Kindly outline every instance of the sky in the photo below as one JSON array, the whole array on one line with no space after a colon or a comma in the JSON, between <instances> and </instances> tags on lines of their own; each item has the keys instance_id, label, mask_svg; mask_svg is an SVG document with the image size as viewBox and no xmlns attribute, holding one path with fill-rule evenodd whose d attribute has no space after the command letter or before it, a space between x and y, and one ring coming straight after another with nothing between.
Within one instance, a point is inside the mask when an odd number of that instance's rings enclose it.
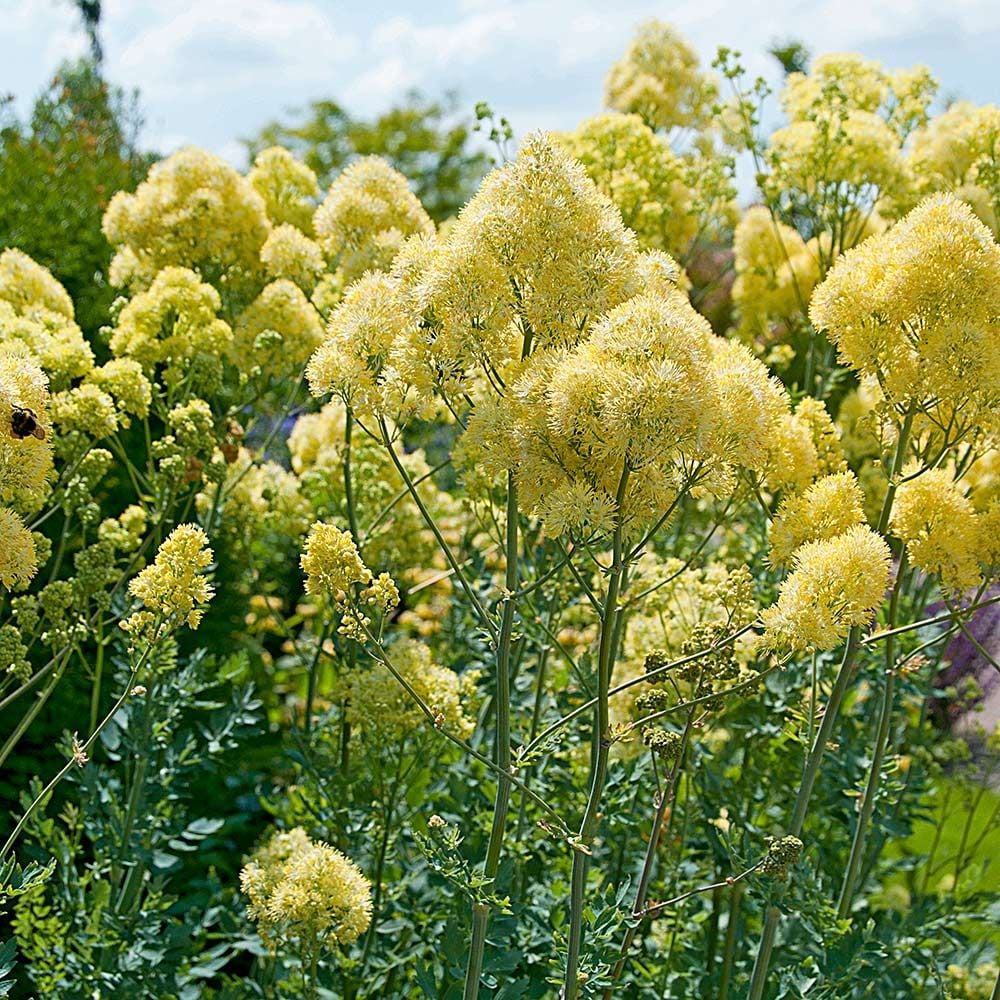
<instances>
[{"instance_id":1,"label":"sky","mask_svg":"<svg viewBox=\"0 0 1000 1000\"><path fill-rule=\"evenodd\" d=\"M108 78L129 89L138 88L145 118L144 145L163 153L194 142L242 165L240 138L254 134L263 124L317 98L334 98L354 114L365 115L383 111L412 87L434 96L455 89L465 110L485 99L522 135L536 128L567 129L601 109L603 79L609 64L623 52L637 23L652 16L671 20L709 63L720 44L739 49L750 72L774 77L777 66L765 51L774 40L799 39L814 53L855 50L893 67L925 63L937 75L947 96L1000 104L1000 0L792 0L676 0L672 4L625 0L429 0L419 3L313 0L104 0L102 30ZM25 112L62 61L86 53L87 43L71 0L0 0L0 94L14 94L18 111Z\"/></svg>"}]
</instances>

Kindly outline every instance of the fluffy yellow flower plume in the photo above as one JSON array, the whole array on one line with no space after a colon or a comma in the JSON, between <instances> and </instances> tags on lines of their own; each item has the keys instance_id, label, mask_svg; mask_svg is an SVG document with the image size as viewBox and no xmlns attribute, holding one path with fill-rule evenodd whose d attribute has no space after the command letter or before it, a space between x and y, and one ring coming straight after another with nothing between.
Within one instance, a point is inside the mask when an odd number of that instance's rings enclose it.
<instances>
[{"instance_id":1,"label":"fluffy yellow flower plume","mask_svg":"<svg viewBox=\"0 0 1000 1000\"><path fill-rule=\"evenodd\" d=\"M73 303L65 289L49 270L18 249L11 248L0 253L0 300L8 302L19 315L24 315L37 306L70 320L74 318Z\"/></svg>"},{"instance_id":2,"label":"fluffy yellow flower plume","mask_svg":"<svg viewBox=\"0 0 1000 1000\"><path fill-rule=\"evenodd\" d=\"M298 375L302 367L323 339L323 326L319 314L298 285L287 279L279 279L265 286L259 295L238 318L235 324L232 356L234 363L243 368L258 363L266 372L276 375ZM268 341L260 339L260 335L268 332L277 336Z\"/></svg>"},{"instance_id":3,"label":"fluffy yellow flower plume","mask_svg":"<svg viewBox=\"0 0 1000 1000\"><path fill-rule=\"evenodd\" d=\"M253 167L246 178L251 186L263 200L268 218L277 226L288 224L308 234L312 232L312 218L320 192L315 173L307 165L296 159L289 150L274 145L263 150L255 158Z\"/></svg>"},{"instance_id":4,"label":"fluffy yellow flower plume","mask_svg":"<svg viewBox=\"0 0 1000 1000\"><path fill-rule=\"evenodd\" d=\"M143 419L148 415L152 399L152 387L139 362L129 358L116 358L93 370L88 375L86 381L98 387L114 399L116 407L120 412Z\"/></svg>"},{"instance_id":5,"label":"fluffy yellow flower plume","mask_svg":"<svg viewBox=\"0 0 1000 1000\"><path fill-rule=\"evenodd\" d=\"M826 330L845 362L861 374L877 376L889 400L897 404L946 405L971 421L996 419L1000 385L1000 249L990 232L968 207L949 194L930 197L887 232L872 238L840 258L813 296L809 314L815 327Z\"/></svg>"},{"instance_id":6,"label":"fluffy yellow flower plume","mask_svg":"<svg viewBox=\"0 0 1000 1000\"><path fill-rule=\"evenodd\" d=\"M72 379L86 375L94 365L93 352L73 318L73 306L68 294L50 272L19 250L9 249L0 253L0 347L10 351L32 356L49 376L56 388L66 388Z\"/></svg>"},{"instance_id":7,"label":"fluffy yellow flower plume","mask_svg":"<svg viewBox=\"0 0 1000 1000\"><path fill-rule=\"evenodd\" d=\"M352 284L328 321L326 338L309 361L306 371L311 391L318 396L332 392L349 404L359 414L382 413L401 402L401 396L393 397L393 380L385 381L386 366L394 349L416 334L417 317L408 307L397 276L371 271Z\"/></svg>"},{"instance_id":8,"label":"fluffy yellow flower plume","mask_svg":"<svg viewBox=\"0 0 1000 1000\"><path fill-rule=\"evenodd\" d=\"M790 410L787 393L745 346L713 336L708 322L694 310L683 293L663 279L649 293L633 296L598 320L590 336L570 351L534 354L499 399L480 399L460 443L458 458L470 482L490 482L506 471L515 472L524 508L543 518L552 533L570 530L606 531L620 511L633 528L661 515L682 488L699 487L717 492L731 489L734 466L763 472L771 460L773 441ZM624 468L629 472L620 509L616 497ZM819 465L811 439L813 468Z\"/></svg>"},{"instance_id":9,"label":"fluffy yellow flower plume","mask_svg":"<svg viewBox=\"0 0 1000 1000\"><path fill-rule=\"evenodd\" d=\"M142 602L145 609L121 624L127 631L136 632L150 626L159 618L166 627L185 624L195 630L200 623L206 606L213 596L213 588L203 574L211 564L214 557L204 531L196 525L182 524L175 528L159 547L154 562L141 571L129 584L130 594Z\"/></svg>"},{"instance_id":10,"label":"fluffy yellow flower plume","mask_svg":"<svg viewBox=\"0 0 1000 1000\"><path fill-rule=\"evenodd\" d=\"M190 269L168 266L158 273L148 289L136 295L121 311L109 344L114 355L134 358L147 372L160 364L167 364L167 379L177 379L183 375L185 364L199 355L217 358L228 350L233 336L231 327L216 315L221 307L220 294Z\"/></svg>"},{"instance_id":11,"label":"fluffy yellow flower plume","mask_svg":"<svg viewBox=\"0 0 1000 1000\"><path fill-rule=\"evenodd\" d=\"M611 108L621 112L638 114L653 128L667 130L676 127L699 127L708 121L718 91L714 78L701 70L697 53L671 25L657 20L650 20L640 26L624 57L611 67L605 83L605 103Z\"/></svg>"},{"instance_id":12,"label":"fluffy yellow flower plume","mask_svg":"<svg viewBox=\"0 0 1000 1000\"><path fill-rule=\"evenodd\" d=\"M711 372L715 382L718 407L715 417L714 450L720 458L735 466L759 472L765 470L780 424L789 417L790 403L787 393L779 381L771 375L765 365L742 344L714 336L711 341L713 352Z\"/></svg>"},{"instance_id":13,"label":"fluffy yellow flower plume","mask_svg":"<svg viewBox=\"0 0 1000 1000\"><path fill-rule=\"evenodd\" d=\"M732 291L733 300L739 312L741 335L749 339L759 336L770 340L772 324L787 320L803 312L819 276L819 261L796 230L774 219L766 207L758 205L748 209L736 227L734 235L734 264L736 276Z\"/></svg>"},{"instance_id":14,"label":"fluffy yellow flower plume","mask_svg":"<svg viewBox=\"0 0 1000 1000\"><path fill-rule=\"evenodd\" d=\"M638 115L611 113L585 120L574 132L557 137L557 141L580 162L600 191L612 200L620 212L624 222L638 237L644 248L665 250L679 258L686 253L699 229L699 217L694 204L697 194L690 186L686 171L688 165L675 154L666 140L652 131Z\"/></svg>"},{"instance_id":15,"label":"fluffy yellow flower plume","mask_svg":"<svg viewBox=\"0 0 1000 1000\"><path fill-rule=\"evenodd\" d=\"M851 192L851 197L871 200L873 191L888 196L898 195L906 183L907 175L899 138L890 126L878 115L868 111L850 110L832 120L814 119L797 120L771 134L767 154L771 169L766 182L767 189L776 197L793 192L802 192L806 197L820 198L829 196L837 189ZM849 246L863 234L862 220L856 220L845 241Z\"/></svg>"},{"instance_id":16,"label":"fluffy yellow flower plume","mask_svg":"<svg viewBox=\"0 0 1000 1000\"><path fill-rule=\"evenodd\" d=\"M33 512L41 507L48 495L53 474L52 441L47 377L37 363L30 358L0 348L0 504L12 506L23 512Z\"/></svg>"},{"instance_id":17,"label":"fluffy yellow flower plume","mask_svg":"<svg viewBox=\"0 0 1000 1000\"><path fill-rule=\"evenodd\" d=\"M770 562L776 566L785 566L799 547L808 542L830 539L864 523L864 494L853 473L844 472L822 477L800 494L787 497L783 500L770 527Z\"/></svg>"},{"instance_id":18,"label":"fluffy yellow flower plume","mask_svg":"<svg viewBox=\"0 0 1000 1000\"><path fill-rule=\"evenodd\" d=\"M411 235L431 235L434 230L433 223L403 176L379 156L363 157L349 166L335 179L313 219L317 241L336 272L342 287L346 287L368 270L387 270L404 240Z\"/></svg>"},{"instance_id":19,"label":"fluffy yellow flower plume","mask_svg":"<svg viewBox=\"0 0 1000 1000\"><path fill-rule=\"evenodd\" d=\"M968 204L978 216L996 235L1000 229L996 208L1000 188L1000 179L994 167L1000 131L1000 108L994 105L978 106L959 100L914 134L908 160L917 196L944 191L952 192Z\"/></svg>"},{"instance_id":20,"label":"fluffy yellow flower plume","mask_svg":"<svg viewBox=\"0 0 1000 1000\"><path fill-rule=\"evenodd\" d=\"M275 227L261 248L261 260L270 278L291 280L307 293L312 291L326 266L322 251L318 244L293 225L283 224Z\"/></svg>"},{"instance_id":21,"label":"fluffy yellow flower plume","mask_svg":"<svg viewBox=\"0 0 1000 1000\"><path fill-rule=\"evenodd\" d=\"M890 550L883 538L866 526L858 526L830 539L808 542L799 547L793 557L793 572L782 582L776 604L762 612L761 619L766 628L764 640L769 647L781 650L833 649L845 638L851 628L870 624L885 595L889 582Z\"/></svg>"},{"instance_id":22,"label":"fluffy yellow flower plume","mask_svg":"<svg viewBox=\"0 0 1000 1000\"><path fill-rule=\"evenodd\" d=\"M440 254L433 257L416 293L424 309L441 318L439 334L472 345L499 336L514 319L538 346L572 344L583 338L594 319L636 292L635 279L638 251L634 235L624 227L619 213L607 197L599 192L582 167L542 133L528 136L516 160L492 172L446 234Z\"/></svg>"},{"instance_id":23,"label":"fluffy yellow flower plume","mask_svg":"<svg viewBox=\"0 0 1000 1000\"><path fill-rule=\"evenodd\" d=\"M399 743L427 728L428 720L409 694L384 665L376 663L369 669L353 669L344 675L342 685L352 729L372 744ZM474 719L465 710L465 703L471 695L472 686L453 671L435 662L430 649L422 643L410 639L395 642L388 650L388 656L394 667L431 709L445 730L463 739L471 735L475 725Z\"/></svg>"},{"instance_id":24,"label":"fluffy yellow flower plume","mask_svg":"<svg viewBox=\"0 0 1000 1000\"><path fill-rule=\"evenodd\" d=\"M300 559L301 567L305 573L305 585L307 593L326 597L336 604L345 601L356 585L366 585L372 580L372 574L364 564L351 535L331 524L316 522L310 530Z\"/></svg>"},{"instance_id":25,"label":"fluffy yellow flower plume","mask_svg":"<svg viewBox=\"0 0 1000 1000\"><path fill-rule=\"evenodd\" d=\"M856 53L831 53L816 57L808 74L794 73L790 75L780 96L782 107L791 120L806 120L830 106L882 114L901 137L927 121L927 109L936 92L937 83L926 67L918 66L908 70L888 71L877 61L868 59Z\"/></svg>"},{"instance_id":26,"label":"fluffy yellow flower plume","mask_svg":"<svg viewBox=\"0 0 1000 1000\"><path fill-rule=\"evenodd\" d=\"M965 591L980 583L979 561L984 546L977 511L946 469L931 469L900 485L896 494L890 520L890 528L895 535L905 542L911 561L926 572L940 576L942 587L951 592Z\"/></svg>"},{"instance_id":27,"label":"fluffy yellow flower plume","mask_svg":"<svg viewBox=\"0 0 1000 1000\"><path fill-rule=\"evenodd\" d=\"M326 843L311 840L301 827L285 833L276 833L252 857L240 874L241 889L248 898L248 915L257 925L262 939L274 950L282 940L296 940L308 955L324 948L351 945L367 929L371 921L372 905L370 883L347 857Z\"/></svg>"},{"instance_id":28,"label":"fluffy yellow flower plume","mask_svg":"<svg viewBox=\"0 0 1000 1000\"><path fill-rule=\"evenodd\" d=\"M34 543L31 533L17 514L6 507L0 507L0 582L7 590L24 588L31 580L37 571L37 557Z\"/></svg>"},{"instance_id":29,"label":"fluffy yellow flower plume","mask_svg":"<svg viewBox=\"0 0 1000 1000\"><path fill-rule=\"evenodd\" d=\"M220 158L202 149L188 146L156 164L134 193L118 192L109 203L102 226L105 236L118 252L112 264L112 277L116 284L134 284L145 288L165 266L196 269L206 280L214 282L224 278L230 287L237 287L260 272L259 251L270 230L264 200L244 176Z\"/></svg>"}]
</instances>

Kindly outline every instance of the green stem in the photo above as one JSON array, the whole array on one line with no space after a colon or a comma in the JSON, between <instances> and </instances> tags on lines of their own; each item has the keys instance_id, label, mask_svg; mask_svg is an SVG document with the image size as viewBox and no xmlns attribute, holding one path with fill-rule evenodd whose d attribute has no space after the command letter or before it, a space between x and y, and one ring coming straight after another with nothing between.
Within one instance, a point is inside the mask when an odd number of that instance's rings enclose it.
<instances>
[{"instance_id":1,"label":"green stem","mask_svg":"<svg viewBox=\"0 0 1000 1000\"><path fill-rule=\"evenodd\" d=\"M598 661L598 687L591 750L592 759L590 792L580 831L581 842L585 845L593 838L604 788L610 747L609 732L609 693L613 662L612 650L619 610L618 603L621 582L627 566L624 556L624 501L631 470L626 463L619 481L616 497L617 516L613 539L613 562L601 616ZM563 1000L576 1000L579 995L578 967L581 944L587 858L584 852L575 852L573 860L571 883L570 920L567 938L567 961L563 992Z\"/></svg>"},{"instance_id":2,"label":"green stem","mask_svg":"<svg viewBox=\"0 0 1000 1000\"><path fill-rule=\"evenodd\" d=\"M345 501L350 531L355 544L360 545L361 540L358 528L355 506L351 465L351 450L353 419L351 408L347 407L345 421L343 467L343 471L345 494Z\"/></svg>"},{"instance_id":3,"label":"green stem","mask_svg":"<svg viewBox=\"0 0 1000 1000\"><path fill-rule=\"evenodd\" d=\"M381 418L379 422L383 442L394 466L401 477L425 522L434 535L437 543L483 625L494 641L498 641L499 636L496 627L464 574L450 547L420 496L408 471L402 463L394 448L387 426Z\"/></svg>"},{"instance_id":4,"label":"green stem","mask_svg":"<svg viewBox=\"0 0 1000 1000\"><path fill-rule=\"evenodd\" d=\"M728 1000L734 962L742 892L742 884L738 884L733 887L731 894L729 915L724 946L723 964L719 989L718 1000Z\"/></svg>"},{"instance_id":5,"label":"green stem","mask_svg":"<svg viewBox=\"0 0 1000 1000\"><path fill-rule=\"evenodd\" d=\"M806 767L797 796L792 819L788 829L790 835L797 837L801 834L811 794L817 778L824 753L832 733L842 701L853 674L859 642L860 629L856 627L851 629L839 672L825 710L822 722L808 758ZM766 977L774 942L780 911L771 905L767 912L753 972L748 1000L761 1000L766 982Z\"/></svg>"},{"instance_id":6,"label":"green stem","mask_svg":"<svg viewBox=\"0 0 1000 1000\"><path fill-rule=\"evenodd\" d=\"M97 723L102 681L104 658L104 643L102 626L98 622L97 629L97 649L94 678L91 697L90 716L88 731L93 731Z\"/></svg>"},{"instance_id":7,"label":"green stem","mask_svg":"<svg viewBox=\"0 0 1000 1000\"><path fill-rule=\"evenodd\" d=\"M878 726L869 774L838 902L838 919L845 919L849 914L858 882L858 875L865 852L867 832L873 813L880 782L883 763L888 743L894 704L896 670L894 641L889 639L885 647L886 678L882 696ZM907 557L905 548L900 557L896 580L890 601L889 620L890 627L895 625L901 587L907 568Z\"/></svg>"},{"instance_id":8,"label":"green stem","mask_svg":"<svg viewBox=\"0 0 1000 1000\"><path fill-rule=\"evenodd\" d=\"M664 816L676 800L679 783L679 775L687 749L697 708L692 708L688 715L682 737L680 751L672 766L658 806L655 812L643 866L632 910L632 918L637 921L644 917L645 905L663 829ZM626 932L618 959L610 975L611 981L604 994L604 1000L610 1000L614 987L624 968L633 942L638 932L639 924L635 923ZM694 685L696 690L700 683L704 668L699 674L698 683ZM673 813L667 826L672 825Z\"/></svg>"},{"instance_id":9,"label":"green stem","mask_svg":"<svg viewBox=\"0 0 1000 1000\"><path fill-rule=\"evenodd\" d=\"M55 788L72 768L78 765L75 758L71 757L36 797L22 816L0 850L0 858L5 858L30 817L39 805ZM153 646L149 644L132 671L123 692L107 714L80 749L83 755L87 754L103 730L125 702L131 692L136 676L147 660Z\"/></svg>"},{"instance_id":10,"label":"green stem","mask_svg":"<svg viewBox=\"0 0 1000 1000\"><path fill-rule=\"evenodd\" d=\"M61 662L56 666L48 683L37 695L34 703L21 719L15 729L0 750L0 768L4 764L10 754L39 713L53 692L60 680L65 669L66 663L69 658L69 652L66 652Z\"/></svg>"},{"instance_id":11,"label":"green stem","mask_svg":"<svg viewBox=\"0 0 1000 1000\"><path fill-rule=\"evenodd\" d=\"M516 606L515 596L518 586L518 519L517 492L513 473L509 472L507 485L505 590L496 659L496 720L495 761L501 772L497 784L492 823L483 876L492 882L497 875L509 808L511 783L506 774L510 769L510 657ZM489 906L473 905L473 925L464 990L465 1000L474 1000L478 995L486 933L490 912Z\"/></svg>"},{"instance_id":12,"label":"green stem","mask_svg":"<svg viewBox=\"0 0 1000 1000\"><path fill-rule=\"evenodd\" d=\"M855 627L850 630L841 666L823 716L823 720L809 756L796 801L789 834L798 837L801 833L809 802L825 749L832 733L842 701L853 673L860 643L860 628ZM780 914L776 907L768 906L755 961L747 1000L762 1000ZM883 535L888 524L901 470L909 443L914 414L911 408L906 414L897 439L895 452L891 464L886 494L877 524L878 533Z\"/></svg>"}]
</instances>

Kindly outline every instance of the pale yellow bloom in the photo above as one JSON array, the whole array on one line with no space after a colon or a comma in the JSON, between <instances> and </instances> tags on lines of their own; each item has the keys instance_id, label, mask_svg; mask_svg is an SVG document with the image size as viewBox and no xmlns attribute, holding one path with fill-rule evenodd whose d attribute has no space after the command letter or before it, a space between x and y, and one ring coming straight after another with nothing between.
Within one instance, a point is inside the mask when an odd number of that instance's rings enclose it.
<instances>
[{"instance_id":1,"label":"pale yellow bloom","mask_svg":"<svg viewBox=\"0 0 1000 1000\"><path fill-rule=\"evenodd\" d=\"M196 147L186 147L154 165L134 193L120 192L113 197L103 219L103 232L118 252L111 268L116 283L148 287L163 267L192 268L209 282L223 282L233 290L255 281L260 270L259 253L270 229L265 203L249 181L221 158Z\"/></svg>"},{"instance_id":2,"label":"pale yellow bloom","mask_svg":"<svg viewBox=\"0 0 1000 1000\"><path fill-rule=\"evenodd\" d=\"M883 600L889 583L890 549L882 538L867 526L858 526L832 538L808 542L799 547L793 557L793 570L782 584L776 604L762 612L761 619L766 628L764 642L778 650L832 649L845 639L851 627L868 626Z\"/></svg>"},{"instance_id":3,"label":"pale yellow bloom","mask_svg":"<svg viewBox=\"0 0 1000 1000\"><path fill-rule=\"evenodd\" d=\"M605 103L616 111L639 114L653 128L668 130L675 127L699 127L708 120L717 91L716 80L701 69L697 54L685 39L670 25L662 21L650 20L639 27L625 55L610 68L605 84Z\"/></svg>"},{"instance_id":4,"label":"pale yellow bloom","mask_svg":"<svg viewBox=\"0 0 1000 1000\"><path fill-rule=\"evenodd\" d=\"M864 495L853 473L843 472L826 476L818 480L802 493L786 497L780 505L769 530L770 546L769 558L774 566L785 566L799 547L807 542L830 539L856 526L864 524Z\"/></svg>"},{"instance_id":5,"label":"pale yellow bloom","mask_svg":"<svg viewBox=\"0 0 1000 1000\"><path fill-rule=\"evenodd\" d=\"M297 374L323 339L323 328L319 314L298 285L287 279L279 279L268 284L236 321L231 355L235 364L244 369L256 363L268 374L277 375ZM261 334L271 335L262 339Z\"/></svg>"},{"instance_id":6,"label":"pale yellow bloom","mask_svg":"<svg viewBox=\"0 0 1000 1000\"><path fill-rule=\"evenodd\" d=\"M248 899L248 915L257 925L262 939L274 950L282 940L297 940L308 955L323 947L333 948L352 944L370 926L372 907L370 883L347 857L326 843L311 840L301 827L285 833L277 833L255 853L240 874L240 887Z\"/></svg>"},{"instance_id":7,"label":"pale yellow bloom","mask_svg":"<svg viewBox=\"0 0 1000 1000\"><path fill-rule=\"evenodd\" d=\"M335 179L314 217L316 239L338 276L341 286L345 287L369 270L387 270L404 240L411 235L428 235L434 232L433 223L408 185L406 178L380 157L368 156L350 165Z\"/></svg>"},{"instance_id":8,"label":"pale yellow bloom","mask_svg":"<svg viewBox=\"0 0 1000 1000\"><path fill-rule=\"evenodd\" d=\"M980 583L979 560L983 550L980 521L974 507L946 469L931 469L899 485L895 498L890 519L891 531L906 544L911 561L926 572L939 576L943 587L950 592L963 592Z\"/></svg>"},{"instance_id":9,"label":"pale yellow bloom","mask_svg":"<svg viewBox=\"0 0 1000 1000\"><path fill-rule=\"evenodd\" d=\"M37 557L34 543L31 533L17 514L8 508L0 506L0 582L7 590L24 588L31 580L37 571Z\"/></svg>"},{"instance_id":10,"label":"pale yellow bloom","mask_svg":"<svg viewBox=\"0 0 1000 1000\"><path fill-rule=\"evenodd\" d=\"M277 226L288 224L306 233L311 233L313 215L320 192L315 173L307 165L296 159L292 153L282 147L274 146L262 150L256 157L247 178L251 186L263 200L268 218Z\"/></svg>"},{"instance_id":11,"label":"pale yellow bloom","mask_svg":"<svg viewBox=\"0 0 1000 1000\"><path fill-rule=\"evenodd\" d=\"M963 408L968 419L995 417L1000 390L1000 249L987 229L964 204L950 194L931 196L887 232L872 238L840 258L822 285L815 291L809 311L814 326L827 332L845 362L861 374L877 376L888 399L897 404L947 405L952 410Z\"/></svg>"},{"instance_id":12,"label":"pale yellow bloom","mask_svg":"<svg viewBox=\"0 0 1000 1000\"><path fill-rule=\"evenodd\" d=\"M38 510L48 496L53 475L52 432L49 404L48 379L40 367L30 358L0 350L0 504L28 513ZM30 432L27 423L38 428L38 432ZM41 440L36 433L44 434Z\"/></svg>"},{"instance_id":13,"label":"pale yellow bloom","mask_svg":"<svg viewBox=\"0 0 1000 1000\"><path fill-rule=\"evenodd\" d=\"M201 528L192 524L182 524L175 528L159 547L154 562L141 571L130 583L129 591L154 618L158 618L164 625L186 624L193 629L197 628L203 616L205 607L213 596L213 588L204 575L214 558L207 537ZM122 624L128 630L151 623L148 616L140 613Z\"/></svg>"},{"instance_id":14,"label":"pale yellow bloom","mask_svg":"<svg viewBox=\"0 0 1000 1000\"><path fill-rule=\"evenodd\" d=\"M426 716L388 668L376 662L371 668L350 670L343 675L341 687L352 728L375 746L400 743L426 730L429 724ZM388 658L394 667L435 715L439 727L462 739L470 736L476 723L465 708L474 687L451 670L435 662L430 648L412 639L395 642L387 651Z\"/></svg>"}]
</instances>

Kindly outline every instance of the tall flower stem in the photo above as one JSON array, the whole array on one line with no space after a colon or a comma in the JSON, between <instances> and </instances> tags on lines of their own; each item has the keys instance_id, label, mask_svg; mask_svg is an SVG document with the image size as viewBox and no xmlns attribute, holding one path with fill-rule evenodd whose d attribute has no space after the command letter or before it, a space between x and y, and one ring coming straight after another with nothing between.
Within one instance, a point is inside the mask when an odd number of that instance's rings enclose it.
<instances>
[{"instance_id":1,"label":"tall flower stem","mask_svg":"<svg viewBox=\"0 0 1000 1000\"><path fill-rule=\"evenodd\" d=\"M97 727L78 751L80 759L85 758L104 729L119 710L129 696L138 673L148 660L153 647L150 643L134 666L126 683L123 692ZM15 842L28 820L35 810L55 788L74 766L79 766L78 758L74 755L39 793L21 817L6 841L0 851L0 859L4 858Z\"/></svg>"},{"instance_id":2,"label":"tall flower stem","mask_svg":"<svg viewBox=\"0 0 1000 1000\"><path fill-rule=\"evenodd\" d=\"M492 823L483 876L492 881L497 874L509 809L511 783L507 773L510 769L510 658L516 607L515 594L518 587L518 514L516 486L513 473L508 473L505 535L506 547L505 589L496 658L496 729L494 758L499 770ZM464 1000L475 1000L478 994L490 907L481 902L473 905L472 930L464 991Z\"/></svg>"},{"instance_id":3,"label":"tall flower stem","mask_svg":"<svg viewBox=\"0 0 1000 1000\"><path fill-rule=\"evenodd\" d=\"M797 837L801 834L809 802L827 744L833 731L844 696L853 674L860 645L860 629L856 627L850 630L841 665L827 704L819 731L810 751L802 781L800 785L788 833ZM766 984L766 979L781 911L772 905L767 910L752 974L748 1000L761 1000ZM882 534L887 528L910 436L914 415L910 409L906 414L899 433L890 470L888 486L877 525L878 532Z\"/></svg>"},{"instance_id":4,"label":"tall flower stem","mask_svg":"<svg viewBox=\"0 0 1000 1000\"><path fill-rule=\"evenodd\" d=\"M866 846L867 832L873 813L880 782L881 772L889 737L895 696L895 641L891 637L885 644L886 674L880 709L880 713L873 754L848 863L838 902L838 917L843 920L848 916L858 883L858 877ZM901 586L907 570L905 548L899 560L896 582L891 596L888 623L890 627L895 626Z\"/></svg>"},{"instance_id":5,"label":"tall flower stem","mask_svg":"<svg viewBox=\"0 0 1000 1000\"><path fill-rule=\"evenodd\" d=\"M592 740L592 759L590 792L580 831L580 842L585 845L592 840L596 826L606 778L609 750L609 694L613 663L613 639L617 633L618 603L622 580L627 568L624 552L624 501L631 470L626 464L620 477L616 497L617 514L613 540L613 561L601 615L598 660L598 691ZM571 880L570 919L567 940L567 962L563 992L564 1000L577 1000L579 993L578 969L581 944L586 874L588 858L586 853L579 850L574 853Z\"/></svg>"}]
</instances>

